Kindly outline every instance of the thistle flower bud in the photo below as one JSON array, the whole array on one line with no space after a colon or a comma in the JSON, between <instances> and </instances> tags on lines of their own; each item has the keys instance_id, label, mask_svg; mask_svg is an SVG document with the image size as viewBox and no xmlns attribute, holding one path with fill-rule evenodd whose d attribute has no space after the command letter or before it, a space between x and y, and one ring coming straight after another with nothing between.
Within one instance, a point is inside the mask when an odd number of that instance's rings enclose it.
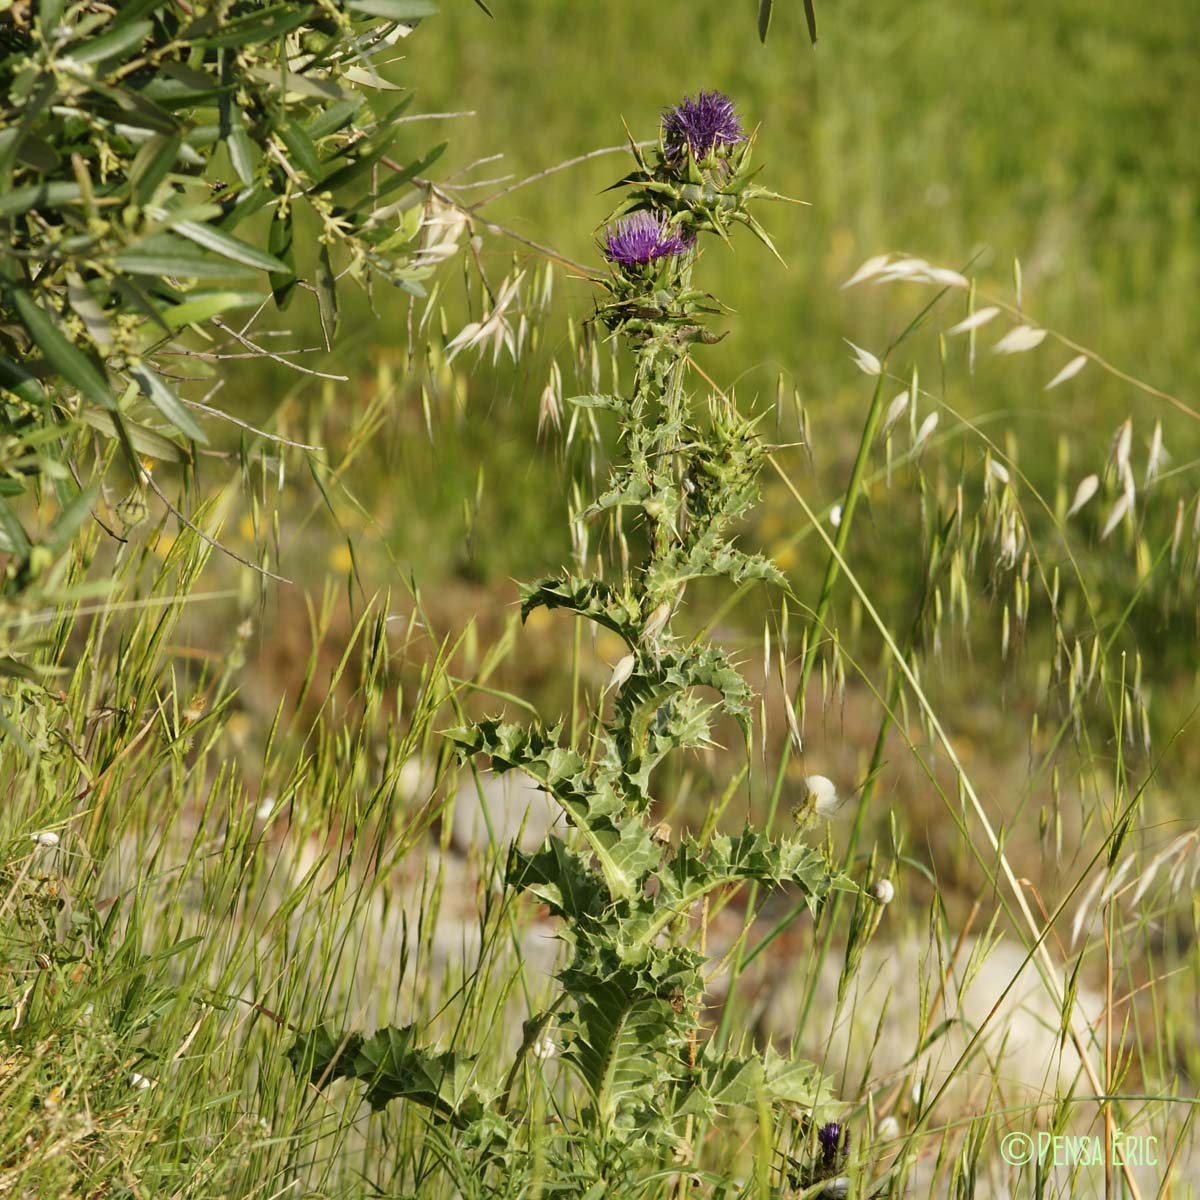
<instances>
[{"instance_id":1,"label":"thistle flower bud","mask_svg":"<svg viewBox=\"0 0 1200 1200\"><path fill-rule=\"evenodd\" d=\"M830 1122L818 1128L817 1137L823 1159L827 1166L831 1166L840 1159L844 1159L849 1150L850 1140L850 1133L848 1128L843 1124L836 1122Z\"/></svg>"}]
</instances>

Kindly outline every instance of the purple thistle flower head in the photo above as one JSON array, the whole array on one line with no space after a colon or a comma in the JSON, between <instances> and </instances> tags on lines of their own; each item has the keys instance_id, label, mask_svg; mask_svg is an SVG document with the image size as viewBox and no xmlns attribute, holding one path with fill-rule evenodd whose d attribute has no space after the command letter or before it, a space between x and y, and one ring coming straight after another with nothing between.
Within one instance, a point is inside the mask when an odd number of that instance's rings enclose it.
<instances>
[{"instance_id":1,"label":"purple thistle flower head","mask_svg":"<svg viewBox=\"0 0 1200 1200\"><path fill-rule=\"evenodd\" d=\"M665 218L644 210L632 213L608 228L603 250L610 261L626 266L641 265L662 257L683 253L690 245L679 233L671 228Z\"/></svg>"},{"instance_id":2,"label":"purple thistle flower head","mask_svg":"<svg viewBox=\"0 0 1200 1200\"><path fill-rule=\"evenodd\" d=\"M700 91L695 100L686 95L680 104L664 111L662 123L666 153L670 159L678 158L688 146L695 158L702 159L718 148L734 145L746 140L741 121L728 97L718 91Z\"/></svg>"},{"instance_id":3,"label":"purple thistle flower head","mask_svg":"<svg viewBox=\"0 0 1200 1200\"><path fill-rule=\"evenodd\" d=\"M830 1122L820 1127L817 1132L817 1138L820 1145L822 1156L826 1164L831 1164L848 1152L850 1143L850 1134L848 1128L837 1122Z\"/></svg>"}]
</instances>

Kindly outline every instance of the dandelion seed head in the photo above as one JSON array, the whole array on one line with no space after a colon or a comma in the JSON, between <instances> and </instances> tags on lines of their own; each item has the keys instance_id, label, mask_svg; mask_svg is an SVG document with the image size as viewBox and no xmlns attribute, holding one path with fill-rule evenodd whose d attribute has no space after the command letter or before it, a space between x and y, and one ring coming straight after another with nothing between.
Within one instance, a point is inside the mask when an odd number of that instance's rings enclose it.
<instances>
[{"instance_id":1,"label":"dandelion seed head","mask_svg":"<svg viewBox=\"0 0 1200 1200\"><path fill-rule=\"evenodd\" d=\"M806 799L812 806L817 815L825 819L831 819L839 810L841 803L837 795L836 785L827 777L820 775L810 775L805 778L804 782Z\"/></svg>"}]
</instances>

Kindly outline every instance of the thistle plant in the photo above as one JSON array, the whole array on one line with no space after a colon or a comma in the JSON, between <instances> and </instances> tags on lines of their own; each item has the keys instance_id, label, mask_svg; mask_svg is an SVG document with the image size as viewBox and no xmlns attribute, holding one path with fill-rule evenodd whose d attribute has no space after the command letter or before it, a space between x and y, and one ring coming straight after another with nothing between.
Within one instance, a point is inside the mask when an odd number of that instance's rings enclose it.
<instances>
[{"instance_id":1,"label":"thistle plant","mask_svg":"<svg viewBox=\"0 0 1200 1200\"><path fill-rule=\"evenodd\" d=\"M767 450L731 398L718 394L699 401L688 389L692 348L719 340L703 322L721 307L691 282L706 234L725 240L739 223L770 243L749 208L770 193L752 184L752 143L727 98L704 92L665 113L658 149L621 182L627 196L610 217L600 247L609 264L594 320L630 345L636 365L629 393L579 396L574 403L615 413L624 457L581 518L619 521L628 509L644 527L645 560L589 576L567 572L521 587L522 617L539 608L565 610L619 635L626 649L597 705L585 744L570 744L562 724L518 724L499 718L480 720L448 734L463 761L484 754L494 772L522 771L559 804L568 824L531 853L511 846L503 879L508 890L536 898L558 920L569 955L549 1004L530 1018L505 1078L489 1085L477 1078L466 1055L418 1047L413 1028L384 1030L368 1040L323 1029L298 1040L292 1059L317 1080L349 1075L365 1080L372 1104L400 1096L427 1106L452 1127L477 1181L512 1165L523 1143L514 1113L535 1108L530 1070L553 1046L582 1088L583 1103L558 1106L569 1117L541 1155L559 1171L639 1194L657 1194L668 1165L689 1161L692 1131L732 1106L750 1106L761 1121L786 1108L811 1127L834 1112L828 1087L815 1067L706 1036L704 954L691 944L702 932L709 896L750 885L794 888L815 912L838 881L824 855L795 836L774 840L750 827L732 834L673 835L656 814L655 769L671 754L712 745L714 720L730 717L751 750L751 688L724 649L701 638L687 640L674 624L689 583L701 579L784 581L770 561L735 545L735 524L756 503L758 469Z\"/></svg>"}]
</instances>

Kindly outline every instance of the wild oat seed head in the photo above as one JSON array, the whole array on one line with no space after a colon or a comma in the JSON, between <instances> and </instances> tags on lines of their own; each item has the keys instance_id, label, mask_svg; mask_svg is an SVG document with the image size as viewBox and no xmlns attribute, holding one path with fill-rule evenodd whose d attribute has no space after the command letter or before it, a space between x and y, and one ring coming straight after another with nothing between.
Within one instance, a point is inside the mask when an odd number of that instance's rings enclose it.
<instances>
[{"instance_id":1,"label":"wild oat seed head","mask_svg":"<svg viewBox=\"0 0 1200 1200\"><path fill-rule=\"evenodd\" d=\"M615 666L609 681L607 690L618 690L629 678L633 671L636 660L634 654L628 654L619 660Z\"/></svg>"}]
</instances>

